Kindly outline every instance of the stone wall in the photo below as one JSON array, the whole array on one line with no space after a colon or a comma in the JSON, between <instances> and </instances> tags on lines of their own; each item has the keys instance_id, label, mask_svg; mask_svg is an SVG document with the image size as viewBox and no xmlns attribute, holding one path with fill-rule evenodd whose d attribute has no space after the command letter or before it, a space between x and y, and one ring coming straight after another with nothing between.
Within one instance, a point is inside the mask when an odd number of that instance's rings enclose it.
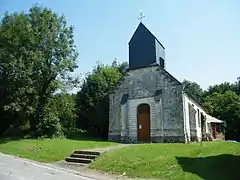
<instances>
[{"instance_id":1,"label":"stone wall","mask_svg":"<svg viewBox=\"0 0 240 180\"><path fill-rule=\"evenodd\" d=\"M207 114L204 109L198 102L194 100L185 93L183 95L184 103L185 122L189 125L186 125L186 131L189 137L189 140L192 141L200 141L201 139L201 122L200 118L201 112L205 117ZM204 125L203 129L207 129L207 124ZM199 110L199 115L198 113Z\"/></svg>"},{"instance_id":2,"label":"stone wall","mask_svg":"<svg viewBox=\"0 0 240 180\"><path fill-rule=\"evenodd\" d=\"M180 82L179 82L164 69L158 66L153 66L140 69L131 70L126 74L124 79L109 96L110 101L109 120L109 141L114 141L137 142L137 106L142 103L147 103L150 105L151 137L151 141L156 142L185 142L183 109L182 86Z\"/></svg>"},{"instance_id":3,"label":"stone wall","mask_svg":"<svg viewBox=\"0 0 240 180\"><path fill-rule=\"evenodd\" d=\"M196 114L197 112L189 102L188 104L189 115L190 131L190 137L191 141L198 141L197 133L197 129L196 122L197 122L196 118Z\"/></svg>"}]
</instances>

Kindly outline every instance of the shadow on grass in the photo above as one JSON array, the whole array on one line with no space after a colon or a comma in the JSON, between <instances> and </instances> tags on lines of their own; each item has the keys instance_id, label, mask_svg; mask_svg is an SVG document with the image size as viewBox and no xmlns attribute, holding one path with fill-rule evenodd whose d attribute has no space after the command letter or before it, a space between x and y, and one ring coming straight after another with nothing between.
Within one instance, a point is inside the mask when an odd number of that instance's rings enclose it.
<instances>
[{"instance_id":1,"label":"shadow on grass","mask_svg":"<svg viewBox=\"0 0 240 180\"><path fill-rule=\"evenodd\" d=\"M221 155L205 157L194 158L182 157L176 157L178 164L182 167L183 171L192 173L197 175L203 179L208 180L236 180L240 178L240 156L232 155L228 154L225 154Z\"/></svg>"},{"instance_id":2,"label":"shadow on grass","mask_svg":"<svg viewBox=\"0 0 240 180\"><path fill-rule=\"evenodd\" d=\"M95 136L91 134L90 134L87 132L71 132L71 134L70 132L66 138L67 138L67 139L83 141L96 141L107 142L107 139L102 138L96 135ZM7 136L5 137L0 137L0 144L4 144L12 141L16 141L24 139L37 139L35 136L35 138L32 136L19 136L15 137Z\"/></svg>"},{"instance_id":3,"label":"shadow on grass","mask_svg":"<svg viewBox=\"0 0 240 180\"><path fill-rule=\"evenodd\" d=\"M17 141L23 139L23 137L0 137L0 144L4 144L12 141Z\"/></svg>"}]
</instances>

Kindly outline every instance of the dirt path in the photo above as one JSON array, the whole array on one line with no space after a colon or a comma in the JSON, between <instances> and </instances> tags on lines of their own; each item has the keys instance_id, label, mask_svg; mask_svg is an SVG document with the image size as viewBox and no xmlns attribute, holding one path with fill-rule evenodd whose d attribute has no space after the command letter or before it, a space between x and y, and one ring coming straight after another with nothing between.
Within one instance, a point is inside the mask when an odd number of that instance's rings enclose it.
<instances>
[{"instance_id":1,"label":"dirt path","mask_svg":"<svg viewBox=\"0 0 240 180\"><path fill-rule=\"evenodd\" d=\"M85 150L97 151L102 153L105 152L112 150L119 149L131 146L135 145L137 144L119 144L121 145L107 147L103 148L88 149Z\"/></svg>"}]
</instances>

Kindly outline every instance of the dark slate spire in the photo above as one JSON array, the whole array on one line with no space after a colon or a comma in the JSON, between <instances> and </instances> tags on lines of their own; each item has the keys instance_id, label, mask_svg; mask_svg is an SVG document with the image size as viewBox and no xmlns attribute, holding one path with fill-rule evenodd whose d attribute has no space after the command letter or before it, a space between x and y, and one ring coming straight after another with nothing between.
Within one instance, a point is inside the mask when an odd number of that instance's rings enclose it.
<instances>
[{"instance_id":1,"label":"dark slate spire","mask_svg":"<svg viewBox=\"0 0 240 180\"><path fill-rule=\"evenodd\" d=\"M145 26L141 21L137 28L130 41L129 42L129 69L133 69L145 67L156 64L160 65L163 69L165 66L165 49L164 47L158 40Z\"/></svg>"}]
</instances>

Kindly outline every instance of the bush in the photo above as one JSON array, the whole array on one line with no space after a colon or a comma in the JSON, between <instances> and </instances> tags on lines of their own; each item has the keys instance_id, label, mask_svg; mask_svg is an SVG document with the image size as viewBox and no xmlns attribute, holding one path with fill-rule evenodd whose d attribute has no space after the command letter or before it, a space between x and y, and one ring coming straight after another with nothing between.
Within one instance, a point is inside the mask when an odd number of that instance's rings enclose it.
<instances>
[{"instance_id":1,"label":"bush","mask_svg":"<svg viewBox=\"0 0 240 180\"><path fill-rule=\"evenodd\" d=\"M63 136L62 127L59 118L57 117L57 113L53 111L49 108L48 107L44 109L44 116L42 120L38 125L38 136L51 137L49 138L55 137L59 137Z\"/></svg>"}]
</instances>

